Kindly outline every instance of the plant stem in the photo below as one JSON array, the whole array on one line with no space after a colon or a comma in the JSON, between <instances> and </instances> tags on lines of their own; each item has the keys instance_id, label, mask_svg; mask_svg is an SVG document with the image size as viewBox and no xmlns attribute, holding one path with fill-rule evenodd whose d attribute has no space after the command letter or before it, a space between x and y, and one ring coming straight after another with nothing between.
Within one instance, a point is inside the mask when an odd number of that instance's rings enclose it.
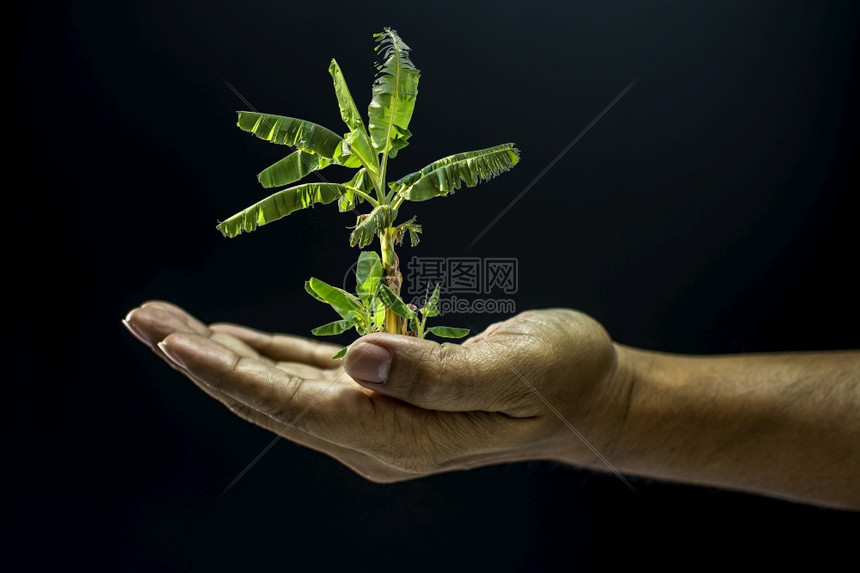
<instances>
[{"instance_id":1,"label":"plant stem","mask_svg":"<svg viewBox=\"0 0 860 573\"><path fill-rule=\"evenodd\" d=\"M379 202L364 192L356 188L352 187L348 187L353 193L365 200L374 207L378 206Z\"/></svg>"},{"instance_id":2,"label":"plant stem","mask_svg":"<svg viewBox=\"0 0 860 573\"><path fill-rule=\"evenodd\" d=\"M388 227L379 234L381 249L381 256L385 283L395 294L399 296L400 288L402 281L402 276L399 270L398 258L394 251L394 245L396 230L394 227ZM384 326L386 332L393 333L404 334L400 317L393 310L386 308Z\"/></svg>"}]
</instances>

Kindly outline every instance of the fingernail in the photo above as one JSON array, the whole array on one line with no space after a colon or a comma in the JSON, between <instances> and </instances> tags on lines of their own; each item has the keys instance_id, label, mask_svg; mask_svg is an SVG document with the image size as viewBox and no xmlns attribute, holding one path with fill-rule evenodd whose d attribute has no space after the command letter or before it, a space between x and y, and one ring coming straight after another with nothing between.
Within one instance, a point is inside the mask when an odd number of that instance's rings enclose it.
<instances>
[{"instance_id":1,"label":"fingernail","mask_svg":"<svg viewBox=\"0 0 860 573\"><path fill-rule=\"evenodd\" d=\"M391 364L392 354L387 348L370 343L361 343L355 345L349 350L345 359L344 367L349 375L364 382L379 383L384 383L388 376Z\"/></svg>"},{"instance_id":2,"label":"fingernail","mask_svg":"<svg viewBox=\"0 0 860 573\"><path fill-rule=\"evenodd\" d=\"M122 323L132 335L140 341L146 344L150 344L143 335L141 331L139 330L126 318L122 320Z\"/></svg>"},{"instance_id":3,"label":"fingernail","mask_svg":"<svg viewBox=\"0 0 860 573\"><path fill-rule=\"evenodd\" d=\"M180 358L167 349L166 345L163 342L159 342L157 345L164 355L172 362L178 366L182 368L186 368L185 365Z\"/></svg>"}]
</instances>

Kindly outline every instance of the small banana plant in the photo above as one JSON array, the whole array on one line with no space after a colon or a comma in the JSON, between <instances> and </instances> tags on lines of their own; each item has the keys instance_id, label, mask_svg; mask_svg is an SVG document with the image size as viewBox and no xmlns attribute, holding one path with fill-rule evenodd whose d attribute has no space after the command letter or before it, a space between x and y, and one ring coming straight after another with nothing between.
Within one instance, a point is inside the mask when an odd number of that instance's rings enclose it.
<instances>
[{"instance_id":1,"label":"small banana plant","mask_svg":"<svg viewBox=\"0 0 860 573\"><path fill-rule=\"evenodd\" d=\"M338 63L332 58L329 69L342 119L349 131L342 136L320 125L298 118L245 111L238 112L238 127L266 141L294 148L292 152L257 175L263 188L286 187L216 225L224 236L231 238L318 203L327 205L336 201L340 212L355 211L358 217L349 238L350 246L367 247L378 237L380 253L361 250L356 267L356 290L354 294L311 277L305 284L306 291L315 298L330 305L341 318L312 330L314 336L337 335L353 328L361 335L379 331L424 337L429 333L446 338L460 338L469 334L467 329L426 325L427 318L437 316L441 286L437 284L420 309L400 298L402 278L395 249L408 234L412 247L417 244L422 230L415 217L397 224L398 210L405 201L419 202L450 194L465 184L469 188L511 169L519 160L519 152L513 143L447 156L394 181L388 183L388 163L408 144L411 133L408 128L414 110L420 73L410 59L410 49L392 28L374 35L379 59L365 126ZM354 176L345 183L316 182L291 185L331 164L356 169ZM365 214L356 209L365 202L372 209ZM340 359L347 352L348 346L333 356Z\"/></svg>"}]
</instances>

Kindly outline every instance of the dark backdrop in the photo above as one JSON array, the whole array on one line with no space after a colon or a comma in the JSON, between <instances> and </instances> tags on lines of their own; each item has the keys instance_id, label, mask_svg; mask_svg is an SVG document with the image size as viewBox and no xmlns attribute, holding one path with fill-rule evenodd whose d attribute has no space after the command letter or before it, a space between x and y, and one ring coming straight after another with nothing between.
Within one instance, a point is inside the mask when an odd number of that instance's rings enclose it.
<instances>
[{"instance_id":1,"label":"dark backdrop","mask_svg":"<svg viewBox=\"0 0 860 573\"><path fill-rule=\"evenodd\" d=\"M622 343L657 350L700 354L860 347L855 218L858 204L858 6L852 2L399 2L206 2L16 3L11 11L12 67L6 171L5 310L2 421L4 471L2 556L22 570L49 564L160 570L427 570L458 565L506 571L644 566L673 567L699 563L776 565L856 559L844 536L859 529L856 515L738 493L634 479L635 495L618 478L545 463L497 466L388 486L370 484L323 455L280 441L224 496L219 493L267 446L273 436L236 418L159 361L121 328L126 311L150 297L174 301L206 321L227 320L300 335L332 317L301 290L309 275L336 282L357 255L345 240L352 217L321 207L228 242L214 230L215 223L264 196L253 176L284 152L237 130L234 111L248 107L227 84L260 111L294 115L342 130L326 66L336 56L360 107L365 108L373 75L373 33L391 25L410 45L422 76L411 144L390 165L394 175L407 173L442 155L513 140L522 150L521 164L490 183L420 205L425 241L401 255L515 257L520 261L516 310L565 305L593 314ZM469 249L470 244L633 79L638 82ZM478 314L460 317L481 329L501 316Z\"/></svg>"}]
</instances>

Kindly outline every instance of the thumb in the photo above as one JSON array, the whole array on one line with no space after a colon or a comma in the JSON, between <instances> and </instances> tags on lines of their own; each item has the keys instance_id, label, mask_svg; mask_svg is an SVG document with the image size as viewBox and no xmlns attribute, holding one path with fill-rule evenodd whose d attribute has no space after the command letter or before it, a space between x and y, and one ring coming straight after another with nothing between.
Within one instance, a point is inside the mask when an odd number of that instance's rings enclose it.
<instances>
[{"instance_id":1,"label":"thumb","mask_svg":"<svg viewBox=\"0 0 860 573\"><path fill-rule=\"evenodd\" d=\"M514 407L513 398L523 392L516 373L506 361L504 344L483 342L465 346L449 343L441 344L420 338L384 333L375 333L361 338L352 344L344 360L344 367L347 373L362 386L426 409L449 411L503 411Z\"/></svg>"}]
</instances>

